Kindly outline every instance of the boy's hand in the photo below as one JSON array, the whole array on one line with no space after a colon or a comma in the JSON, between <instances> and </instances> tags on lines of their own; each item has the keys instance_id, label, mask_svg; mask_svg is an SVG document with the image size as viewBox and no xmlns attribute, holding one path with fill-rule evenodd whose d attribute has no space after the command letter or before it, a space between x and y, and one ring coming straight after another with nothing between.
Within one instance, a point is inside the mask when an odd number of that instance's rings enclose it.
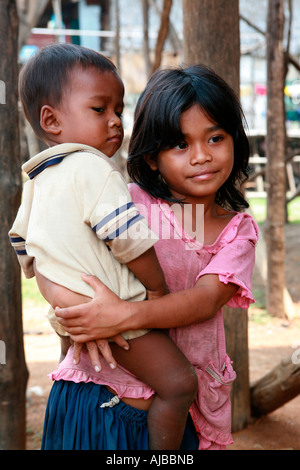
<instances>
[{"instance_id":1,"label":"boy's hand","mask_svg":"<svg viewBox=\"0 0 300 470\"><path fill-rule=\"evenodd\" d=\"M117 368L117 364L112 354L111 349L109 345L109 341L105 339L98 339L100 340L90 341L85 343L90 357L91 362L96 372L100 372L102 368L99 356L99 351L109 366L113 369ZM74 342L73 356L74 364L78 364L80 361L80 356L84 343ZM109 339L125 350L129 350L129 345L127 341L119 334Z\"/></svg>"}]
</instances>

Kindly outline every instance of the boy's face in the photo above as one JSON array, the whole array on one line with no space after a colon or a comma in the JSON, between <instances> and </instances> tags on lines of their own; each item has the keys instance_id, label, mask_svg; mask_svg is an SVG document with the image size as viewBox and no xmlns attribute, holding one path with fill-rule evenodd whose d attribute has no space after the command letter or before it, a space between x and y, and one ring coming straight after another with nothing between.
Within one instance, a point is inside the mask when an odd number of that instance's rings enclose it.
<instances>
[{"instance_id":1,"label":"boy's face","mask_svg":"<svg viewBox=\"0 0 300 470\"><path fill-rule=\"evenodd\" d=\"M109 157L112 157L121 145L124 135L121 117L124 105L123 101L124 93L124 88L121 80L110 71L100 72L96 68L92 67L84 70L79 67L73 71L68 81L67 90L61 104L56 110L61 132L55 137L55 143L79 143L91 146L99 150Z\"/></svg>"}]
</instances>

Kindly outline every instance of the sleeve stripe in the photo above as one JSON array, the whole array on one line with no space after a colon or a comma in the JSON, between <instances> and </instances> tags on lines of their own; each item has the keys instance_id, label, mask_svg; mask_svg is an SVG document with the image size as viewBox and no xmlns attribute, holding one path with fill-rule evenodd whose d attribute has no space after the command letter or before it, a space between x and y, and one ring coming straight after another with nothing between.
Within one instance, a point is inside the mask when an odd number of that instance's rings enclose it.
<instances>
[{"instance_id":1,"label":"sleeve stripe","mask_svg":"<svg viewBox=\"0 0 300 470\"><path fill-rule=\"evenodd\" d=\"M10 239L11 244L23 242L25 242L25 240L21 237L9 237Z\"/></svg>"},{"instance_id":2,"label":"sleeve stripe","mask_svg":"<svg viewBox=\"0 0 300 470\"><path fill-rule=\"evenodd\" d=\"M104 240L106 242L108 242L118 237L132 225L136 223L140 220L144 218L141 214L138 214L136 215L124 224L119 228L107 236Z\"/></svg>"},{"instance_id":3,"label":"sleeve stripe","mask_svg":"<svg viewBox=\"0 0 300 470\"><path fill-rule=\"evenodd\" d=\"M17 255L26 255L27 253L25 246L26 241L21 237L15 236L10 236L9 239L12 246L14 250Z\"/></svg>"},{"instance_id":4,"label":"sleeve stripe","mask_svg":"<svg viewBox=\"0 0 300 470\"><path fill-rule=\"evenodd\" d=\"M120 214L126 211L135 204L132 202L130 202L116 209L112 212L106 216L97 224L93 227L92 226L92 230L96 232L99 230L106 224L110 221L112 220Z\"/></svg>"},{"instance_id":5,"label":"sleeve stripe","mask_svg":"<svg viewBox=\"0 0 300 470\"><path fill-rule=\"evenodd\" d=\"M22 250L14 249L16 254L19 255L27 255L27 251L26 250Z\"/></svg>"}]
</instances>

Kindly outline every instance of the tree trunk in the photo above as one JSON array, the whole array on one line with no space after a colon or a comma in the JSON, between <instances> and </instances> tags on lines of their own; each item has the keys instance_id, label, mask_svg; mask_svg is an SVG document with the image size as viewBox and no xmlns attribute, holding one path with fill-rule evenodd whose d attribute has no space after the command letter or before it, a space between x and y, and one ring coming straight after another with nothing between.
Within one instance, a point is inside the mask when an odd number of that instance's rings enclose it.
<instances>
[{"instance_id":1,"label":"tree trunk","mask_svg":"<svg viewBox=\"0 0 300 470\"><path fill-rule=\"evenodd\" d=\"M251 388L251 407L253 416L258 417L262 415L270 413L297 396L300 392L300 361L295 359L293 363L292 357L288 357L279 364L266 375L256 382Z\"/></svg>"},{"instance_id":2,"label":"tree trunk","mask_svg":"<svg viewBox=\"0 0 300 470\"><path fill-rule=\"evenodd\" d=\"M170 42L170 44L173 49L174 56L177 56L178 52L182 49L182 41L179 37L177 32L171 20L170 15L169 17L168 38ZM147 0L157 15L161 18L162 11L159 5L158 6L158 1L160 4L160 0Z\"/></svg>"},{"instance_id":3,"label":"tree trunk","mask_svg":"<svg viewBox=\"0 0 300 470\"><path fill-rule=\"evenodd\" d=\"M266 168L267 194L267 215L265 233L267 248L268 281L267 290L267 310L269 314L282 318L286 317L284 305L285 271L285 242L284 238L286 178L285 169L285 151L286 145L284 99L284 69L283 34L284 21L283 0L269 0L267 43L267 131L266 145L268 161Z\"/></svg>"},{"instance_id":4,"label":"tree trunk","mask_svg":"<svg viewBox=\"0 0 300 470\"><path fill-rule=\"evenodd\" d=\"M121 64L120 43L120 9L119 0L115 0L115 22L116 24L115 29L116 27L115 36L115 47L116 61L116 65L118 70L118 74L121 76L122 75Z\"/></svg>"},{"instance_id":5,"label":"tree trunk","mask_svg":"<svg viewBox=\"0 0 300 470\"><path fill-rule=\"evenodd\" d=\"M18 15L20 20L19 31L19 50L23 47L31 33L31 28L35 27L47 6L49 0L41 0L34 2L25 2L22 0L17 0Z\"/></svg>"},{"instance_id":6,"label":"tree trunk","mask_svg":"<svg viewBox=\"0 0 300 470\"><path fill-rule=\"evenodd\" d=\"M149 38L149 0L141 0L142 2L143 20L143 48L145 64L146 74L147 78L149 78L151 74L151 61L150 57Z\"/></svg>"},{"instance_id":7,"label":"tree trunk","mask_svg":"<svg viewBox=\"0 0 300 470\"><path fill-rule=\"evenodd\" d=\"M238 94L239 92L240 48L239 21L239 0L183 0L183 17L184 39L183 51L184 53L184 62L188 61L189 64L196 63L202 63L211 68L225 79Z\"/></svg>"},{"instance_id":8,"label":"tree trunk","mask_svg":"<svg viewBox=\"0 0 300 470\"><path fill-rule=\"evenodd\" d=\"M159 31L156 44L154 61L152 69L152 73L160 67L161 63L162 53L165 42L168 35L169 25L169 17L172 5L172 0L164 0L163 5L163 10L161 16L161 22Z\"/></svg>"},{"instance_id":9,"label":"tree trunk","mask_svg":"<svg viewBox=\"0 0 300 470\"><path fill-rule=\"evenodd\" d=\"M242 429L247 426L251 419L250 396L249 361L248 334L248 311L241 309L235 309L224 306L223 311L225 329L227 353L233 362L233 366L238 376L232 386L231 398L232 412L232 429L234 432Z\"/></svg>"},{"instance_id":10,"label":"tree trunk","mask_svg":"<svg viewBox=\"0 0 300 470\"><path fill-rule=\"evenodd\" d=\"M109 31L110 29L110 8L111 10L110 0L100 0L99 3L101 8L100 19L100 25L101 30L105 31ZM100 49L104 52L108 53L107 52L109 48L110 39L105 37L101 37L103 38L100 38Z\"/></svg>"},{"instance_id":11,"label":"tree trunk","mask_svg":"<svg viewBox=\"0 0 300 470\"><path fill-rule=\"evenodd\" d=\"M201 63L208 66L225 79L239 97L240 57L239 11L239 0L188 0L183 0L184 36L184 64ZM242 429L249 423L251 415L250 406L250 391L248 357L248 315L247 310L226 308L223 309L225 327L227 351L232 361L238 376L232 388L232 426L233 432Z\"/></svg>"},{"instance_id":12,"label":"tree trunk","mask_svg":"<svg viewBox=\"0 0 300 470\"><path fill-rule=\"evenodd\" d=\"M18 50L18 16L15 1L11 0L2 0L0 6L0 54L1 58L0 75L6 86L6 104L0 104L0 251L0 319L0 339L5 348L5 360L0 362L0 449L7 450L25 449L25 423L26 419L25 404L25 396L28 374L25 362L23 340L20 271L16 256L9 243L8 232L12 224L20 202L22 185L21 180L19 144L18 117L18 94L17 90L18 68L17 62Z\"/></svg>"}]
</instances>

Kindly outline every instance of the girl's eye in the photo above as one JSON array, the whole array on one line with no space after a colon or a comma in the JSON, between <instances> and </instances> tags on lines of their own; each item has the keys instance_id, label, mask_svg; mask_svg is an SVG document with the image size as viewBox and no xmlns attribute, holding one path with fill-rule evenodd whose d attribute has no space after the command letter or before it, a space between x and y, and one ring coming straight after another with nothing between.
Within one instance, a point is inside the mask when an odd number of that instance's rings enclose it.
<instances>
[{"instance_id":1,"label":"girl's eye","mask_svg":"<svg viewBox=\"0 0 300 470\"><path fill-rule=\"evenodd\" d=\"M93 107L92 109L98 113L104 112L104 108L102 107Z\"/></svg>"},{"instance_id":2,"label":"girl's eye","mask_svg":"<svg viewBox=\"0 0 300 470\"><path fill-rule=\"evenodd\" d=\"M222 135L216 135L218 136L214 136L209 139L209 142L214 143L212 144L218 143L222 141L224 139Z\"/></svg>"}]
</instances>

